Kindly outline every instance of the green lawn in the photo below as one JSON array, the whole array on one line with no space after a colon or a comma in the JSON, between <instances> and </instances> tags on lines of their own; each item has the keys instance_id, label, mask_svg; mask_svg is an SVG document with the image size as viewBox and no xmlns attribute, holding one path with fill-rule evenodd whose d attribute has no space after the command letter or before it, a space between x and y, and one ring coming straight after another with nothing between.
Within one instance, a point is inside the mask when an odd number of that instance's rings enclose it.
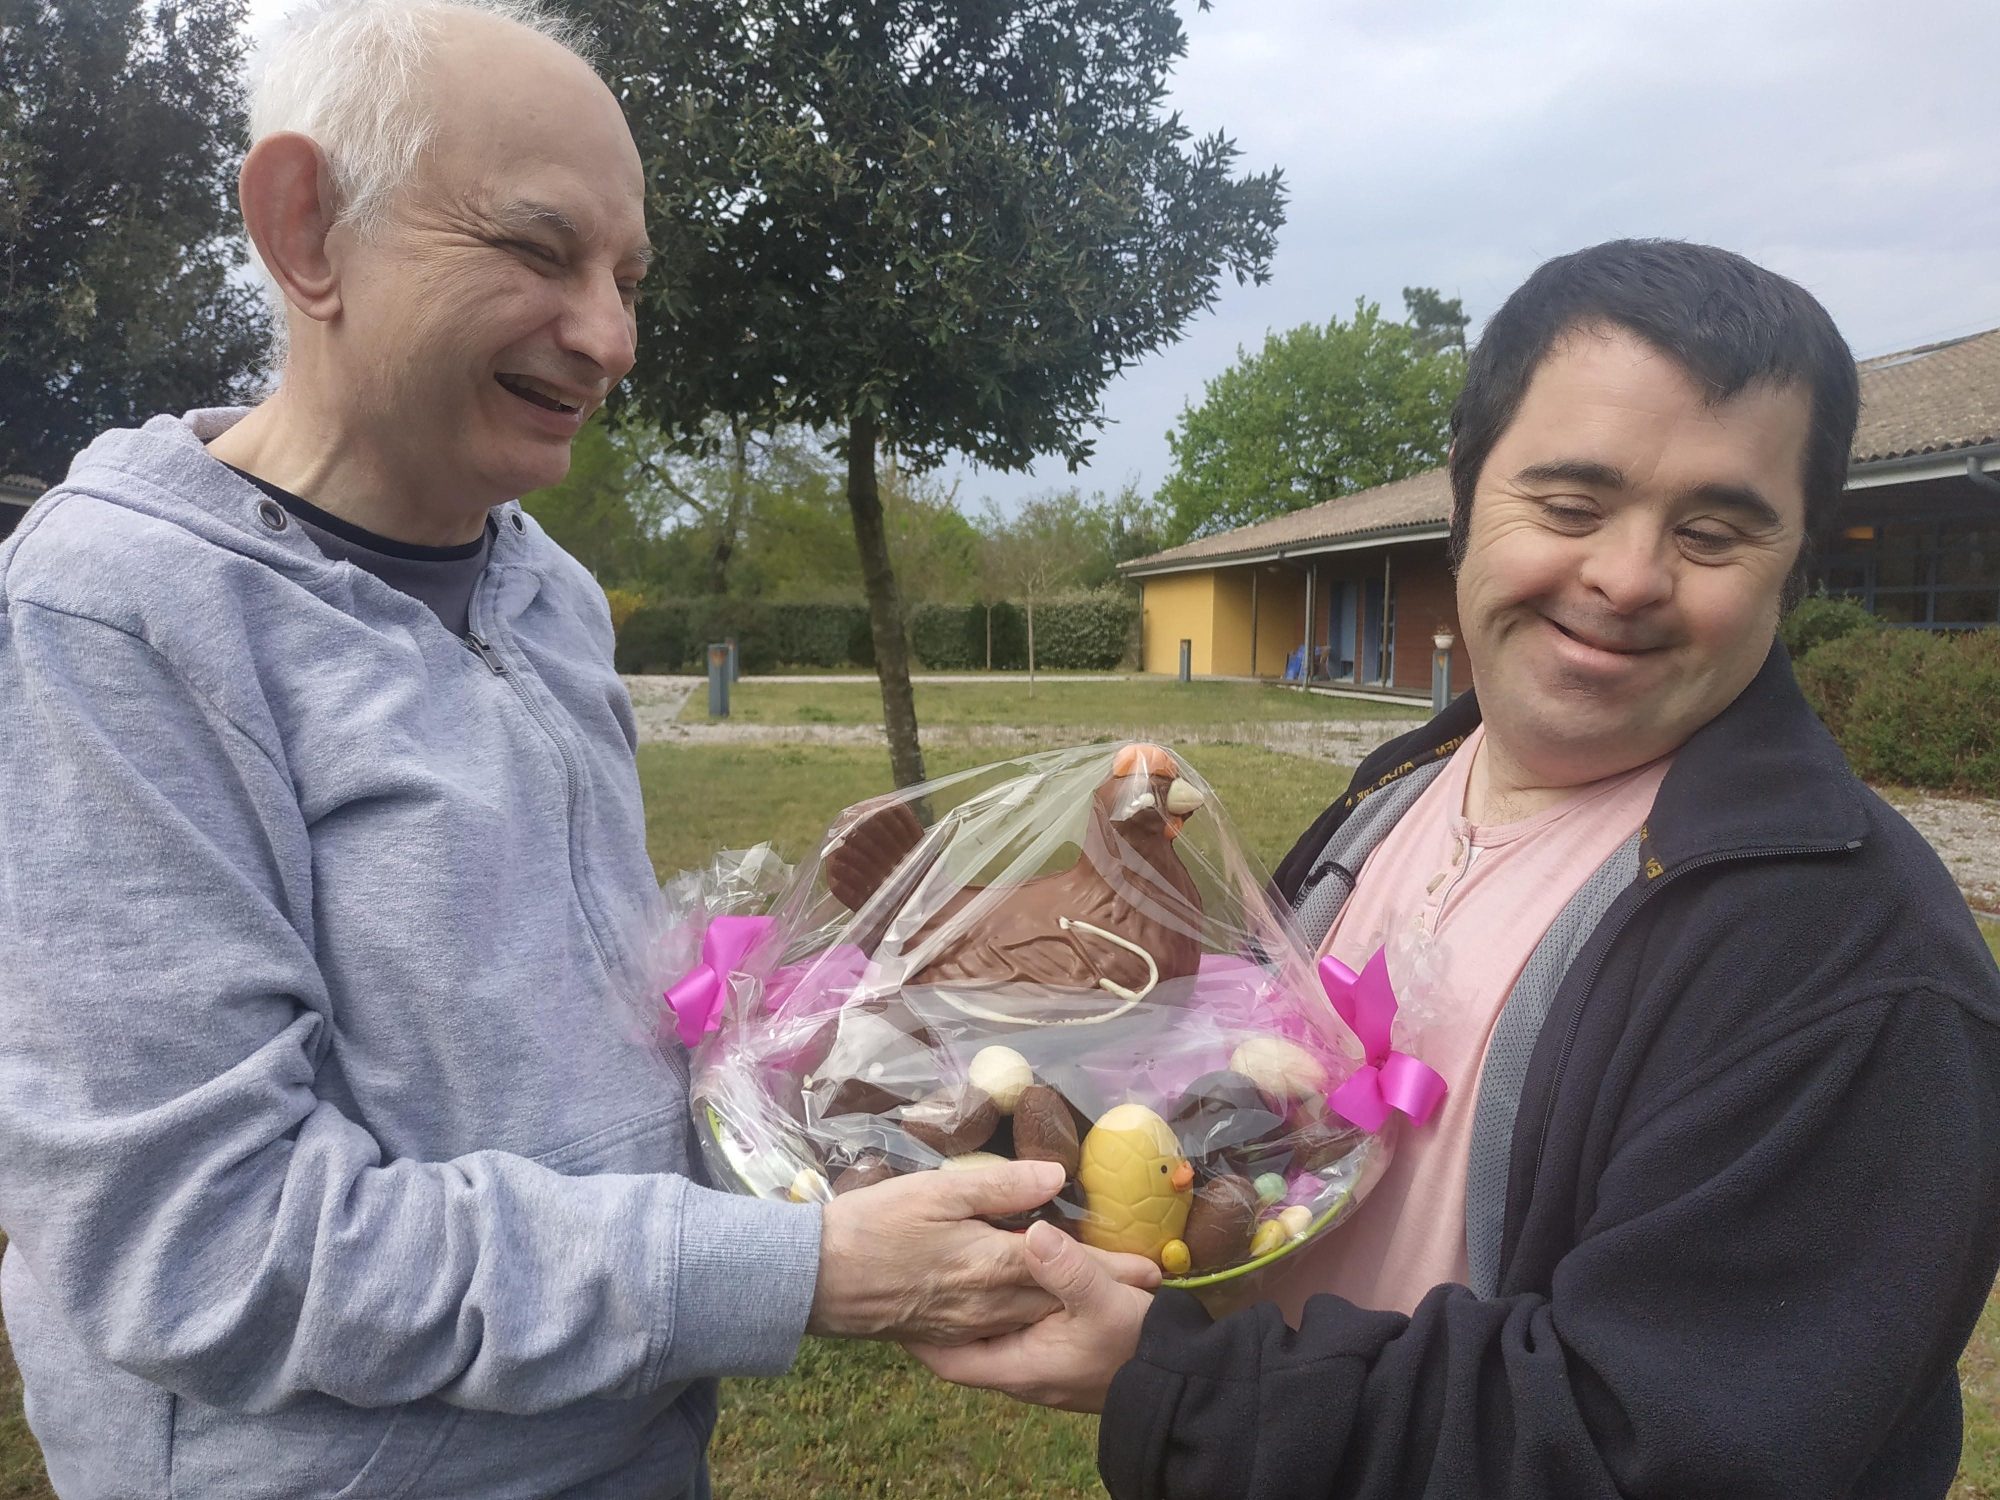
<instances>
[{"instance_id":1,"label":"green lawn","mask_svg":"<svg viewBox=\"0 0 2000 1500\"><path fill-rule=\"evenodd\" d=\"M794 1372L778 1379L726 1381L715 1457L717 1493L732 1500L873 1500L936 1500L975 1493L1062 1500L1103 1495L1094 1475L1094 1419L1050 1413L938 1384L889 1347L807 1341ZM877 748L775 745L647 746L639 754L653 861L663 875L704 860L717 848L768 839L789 859L808 850L839 806L887 788L886 756ZM1344 783L1343 771L1249 746L1215 744L1190 752L1196 767L1215 788L1251 852L1271 864ZM1966 1408L1965 1459L1951 1500L2000 1500L2000 1292L1995 1294L1960 1368ZM19 1410L19 1387L0 1337L0 1500L51 1500ZM1135 700L1156 704L1175 684L1071 685L1098 696L1096 716L1075 720L1086 728L1141 719ZM1245 687L1247 711L1261 693L1296 717L1331 702ZM954 747L928 757L934 775L972 765L989 752ZM2000 956L2000 923L1981 923ZM803 685L802 693L851 690Z\"/></svg>"},{"instance_id":2,"label":"green lawn","mask_svg":"<svg viewBox=\"0 0 2000 1500\"><path fill-rule=\"evenodd\" d=\"M1302 720L1423 719L1423 712L1397 704L1343 698L1247 683L1180 683L1157 676L1116 683L1039 680L1031 698L1026 677L1011 675L974 683L916 683L914 692L918 722L927 727L1009 724L1031 724L1080 730L1084 738L1133 736L1171 728ZM880 692L875 682L770 682L746 677L730 687L731 720L755 724L879 724L882 720ZM707 722L707 693L697 690L679 715L683 722Z\"/></svg>"}]
</instances>

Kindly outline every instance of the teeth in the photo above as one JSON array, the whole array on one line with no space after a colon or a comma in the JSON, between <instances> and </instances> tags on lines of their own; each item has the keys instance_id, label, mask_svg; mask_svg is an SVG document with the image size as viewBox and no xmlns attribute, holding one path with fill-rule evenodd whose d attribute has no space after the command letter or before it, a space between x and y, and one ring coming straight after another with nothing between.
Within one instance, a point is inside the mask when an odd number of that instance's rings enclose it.
<instances>
[{"instance_id":1,"label":"teeth","mask_svg":"<svg viewBox=\"0 0 2000 1500\"><path fill-rule=\"evenodd\" d=\"M556 389L529 376L509 373L498 376L501 384L513 392L551 408L571 413L579 409L578 405L564 400Z\"/></svg>"}]
</instances>

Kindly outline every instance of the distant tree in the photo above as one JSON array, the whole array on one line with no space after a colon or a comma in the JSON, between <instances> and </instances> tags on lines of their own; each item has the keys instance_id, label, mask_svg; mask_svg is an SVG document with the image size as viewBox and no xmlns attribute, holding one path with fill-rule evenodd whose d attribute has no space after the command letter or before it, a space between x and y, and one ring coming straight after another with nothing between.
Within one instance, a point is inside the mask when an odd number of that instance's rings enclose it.
<instances>
[{"instance_id":1,"label":"distant tree","mask_svg":"<svg viewBox=\"0 0 2000 1500\"><path fill-rule=\"evenodd\" d=\"M1463 309L1461 299L1444 299L1436 289L1424 287L1405 287L1402 293L1406 309L1406 321L1412 332L1415 345L1421 354L1435 354L1454 347L1462 358L1467 354L1466 331L1470 321Z\"/></svg>"},{"instance_id":2,"label":"distant tree","mask_svg":"<svg viewBox=\"0 0 2000 1500\"><path fill-rule=\"evenodd\" d=\"M1087 557L1088 512L1073 490L1029 501L1010 523L989 528L986 552L986 569L1026 611L1029 697L1035 696L1037 660L1035 628L1036 607L1053 595L1078 587Z\"/></svg>"},{"instance_id":3,"label":"distant tree","mask_svg":"<svg viewBox=\"0 0 2000 1500\"><path fill-rule=\"evenodd\" d=\"M1047 543L1047 552L1070 559L1066 572L1071 587L1090 590L1121 583L1118 564L1162 549L1165 519L1157 505L1130 480L1116 493L1097 491L1086 495L1079 487L1052 489L1021 504L1011 512L989 499L985 505L980 525L989 537L1006 544Z\"/></svg>"},{"instance_id":4,"label":"distant tree","mask_svg":"<svg viewBox=\"0 0 2000 1500\"><path fill-rule=\"evenodd\" d=\"M1073 466L1088 458L1104 385L1212 304L1220 275L1265 279L1284 200L1277 173L1235 176L1236 148L1220 134L1197 139L1165 105L1167 76L1186 45L1173 0L677 0L672 6L579 0L647 163L657 265L641 305L640 364L628 386L630 402L692 445L710 439L704 423L719 412L764 432L793 422L836 433L878 664L895 781L923 779L902 614L877 468L883 450L917 473L956 451L1003 470L1058 452Z\"/></svg>"},{"instance_id":5,"label":"distant tree","mask_svg":"<svg viewBox=\"0 0 2000 1500\"><path fill-rule=\"evenodd\" d=\"M657 436L630 425L614 425L600 417L587 424L572 444L570 469L560 484L521 497L523 506L605 586L646 590L660 587L672 569L667 538L675 501L647 474L646 452L658 445Z\"/></svg>"},{"instance_id":6,"label":"distant tree","mask_svg":"<svg viewBox=\"0 0 2000 1500\"><path fill-rule=\"evenodd\" d=\"M233 206L235 170L245 145L239 82L245 0L0 0L0 469L58 479L74 453L107 427L134 425L159 412L221 404L248 394L263 362L269 330L258 292L237 274L247 257Z\"/></svg>"},{"instance_id":7,"label":"distant tree","mask_svg":"<svg viewBox=\"0 0 2000 1500\"><path fill-rule=\"evenodd\" d=\"M1168 513L1166 540L1169 545L1285 513L1436 467L1448 452L1448 416L1464 377L1464 358L1454 349L1425 353L1411 328L1383 317L1376 303L1357 301L1354 317L1269 335L1258 354L1239 353L1237 363L1206 383L1203 404L1185 409L1168 439L1176 463L1159 496Z\"/></svg>"}]
</instances>

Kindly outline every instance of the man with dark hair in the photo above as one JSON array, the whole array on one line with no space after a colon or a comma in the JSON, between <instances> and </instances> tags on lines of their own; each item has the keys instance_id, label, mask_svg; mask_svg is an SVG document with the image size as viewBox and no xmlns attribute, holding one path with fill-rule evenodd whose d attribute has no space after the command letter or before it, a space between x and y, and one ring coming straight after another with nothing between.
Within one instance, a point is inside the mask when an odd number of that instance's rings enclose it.
<instances>
[{"instance_id":1,"label":"man with dark hair","mask_svg":"<svg viewBox=\"0 0 2000 1500\"><path fill-rule=\"evenodd\" d=\"M1307 939L1354 967L1384 948L1400 993L1432 1016L1419 1048L1451 1088L1435 1118L1401 1134L1395 1159L1354 1222L1291 1258L1243 1312L1111 1285L1059 1233L1031 1231L1029 1259L1065 1310L1020 1334L919 1356L945 1377L1104 1414L1099 1462L1113 1496L1944 1496L1962 1440L1956 1365L2000 1261L2000 975L1939 860L1905 822L1857 780L1800 696L1775 632L1811 505L1838 492L1858 406L1852 359L1823 309L1801 289L1729 253L1687 244L1619 241L1550 262L1508 301L1475 351L1453 430L1458 613L1479 685L1426 726L1378 750L1282 863L1275 879Z\"/></svg>"}]
</instances>

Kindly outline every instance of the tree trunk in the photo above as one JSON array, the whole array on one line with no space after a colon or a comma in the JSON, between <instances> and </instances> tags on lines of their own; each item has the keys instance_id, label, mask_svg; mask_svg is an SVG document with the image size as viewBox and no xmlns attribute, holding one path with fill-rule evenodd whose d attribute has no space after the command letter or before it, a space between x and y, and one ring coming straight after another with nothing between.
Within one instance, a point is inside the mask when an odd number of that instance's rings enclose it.
<instances>
[{"instance_id":1,"label":"tree trunk","mask_svg":"<svg viewBox=\"0 0 2000 1500\"><path fill-rule=\"evenodd\" d=\"M889 557L876 473L877 424L869 417L851 418L848 436L848 497L868 604L894 782L900 788L926 780L918 734L901 605Z\"/></svg>"},{"instance_id":2,"label":"tree trunk","mask_svg":"<svg viewBox=\"0 0 2000 1500\"><path fill-rule=\"evenodd\" d=\"M990 673L993 669L992 646L992 604L988 603L985 607L985 670Z\"/></svg>"},{"instance_id":3,"label":"tree trunk","mask_svg":"<svg viewBox=\"0 0 2000 1500\"><path fill-rule=\"evenodd\" d=\"M733 554L734 543L742 527L748 496L747 459L747 438L740 421L732 420L730 462L727 498L722 519L715 531L708 567L708 589L713 596L727 593L727 569Z\"/></svg>"},{"instance_id":4,"label":"tree trunk","mask_svg":"<svg viewBox=\"0 0 2000 1500\"><path fill-rule=\"evenodd\" d=\"M1034 594L1030 591L1027 601L1028 686L1030 699L1034 699L1036 665L1034 620Z\"/></svg>"}]
</instances>

